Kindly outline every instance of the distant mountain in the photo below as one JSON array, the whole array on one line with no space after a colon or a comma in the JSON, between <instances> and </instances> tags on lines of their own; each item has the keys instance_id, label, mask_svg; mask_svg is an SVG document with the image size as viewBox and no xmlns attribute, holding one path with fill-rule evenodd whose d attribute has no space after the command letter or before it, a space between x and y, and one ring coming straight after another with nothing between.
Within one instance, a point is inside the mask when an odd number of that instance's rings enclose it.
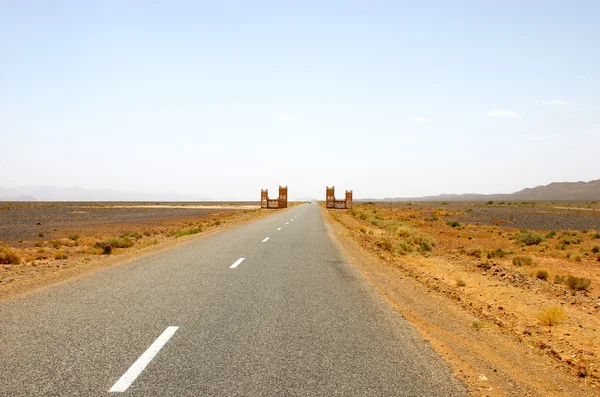
<instances>
[{"instance_id":1,"label":"distant mountain","mask_svg":"<svg viewBox=\"0 0 600 397\"><path fill-rule=\"evenodd\" d=\"M387 198L382 201L491 201L591 201L595 200L600 201L600 179L587 182L555 182L548 185L540 186L533 188L526 188L520 191L509 194L493 194L487 195L471 193L465 194L443 194L435 196L416 197L408 198ZM366 201L365 198L359 201Z\"/></svg>"},{"instance_id":2,"label":"distant mountain","mask_svg":"<svg viewBox=\"0 0 600 397\"><path fill-rule=\"evenodd\" d=\"M212 198L191 194L164 193L148 192L125 192L107 189L87 189L78 187L66 188L47 186L26 186L28 187L8 188L4 188L0 187L0 201L210 201Z\"/></svg>"}]
</instances>

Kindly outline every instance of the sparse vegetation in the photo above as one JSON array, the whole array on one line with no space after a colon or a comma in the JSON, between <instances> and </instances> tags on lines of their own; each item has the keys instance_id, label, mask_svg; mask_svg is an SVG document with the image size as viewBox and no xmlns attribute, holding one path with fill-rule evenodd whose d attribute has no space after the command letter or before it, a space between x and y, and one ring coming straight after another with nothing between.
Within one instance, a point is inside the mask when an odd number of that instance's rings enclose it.
<instances>
[{"instance_id":1,"label":"sparse vegetation","mask_svg":"<svg viewBox=\"0 0 600 397\"><path fill-rule=\"evenodd\" d=\"M108 255L113 253L113 249L118 248L128 248L133 246L133 241L128 237L111 237L104 241L96 243L94 247L103 249L103 254Z\"/></svg>"},{"instance_id":2,"label":"sparse vegetation","mask_svg":"<svg viewBox=\"0 0 600 397\"><path fill-rule=\"evenodd\" d=\"M536 272L536 278L542 280L547 280L549 275L548 271L544 269L541 269Z\"/></svg>"},{"instance_id":3,"label":"sparse vegetation","mask_svg":"<svg viewBox=\"0 0 600 397\"><path fill-rule=\"evenodd\" d=\"M171 234L177 238L184 236L189 235L197 234L202 232L202 228L191 228L187 229L181 229Z\"/></svg>"},{"instance_id":4,"label":"sparse vegetation","mask_svg":"<svg viewBox=\"0 0 600 397\"><path fill-rule=\"evenodd\" d=\"M578 277L570 275L569 274L566 278L565 283L571 290L576 291L583 290L587 291L589 288L591 284L591 279L582 277Z\"/></svg>"},{"instance_id":5,"label":"sparse vegetation","mask_svg":"<svg viewBox=\"0 0 600 397\"><path fill-rule=\"evenodd\" d=\"M455 221L449 221L448 220L447 225L451 227L456 228L460 227L462 225L459 222Z\"/></svg>"},{"instance_id":6,"label":"sparse vegetation","mask_svg":"<svg viewBox=\"0 0 600 397\"><path fill-rule=\"evenodd\" d=\"M582 240L577 234L577 232L573 231L566 231L564 232L563 232L559 239L559 243L566 245L577 244L581 244Z\"/></svg>"},{"instance_id":7,"label":"sparse vegetation","mask_svg":"<svg viewBox=\"0 0 600 397\"><path fill-rule=\"evenodd\" d=\"M0 264L4 264L15 265L20 263L21 259L19 255L17 254L11 249L7 247L0 247Z\"/></svg>"},{"instance_id":8,"label":"sparse vegetation","mask_svg":"<svg viewBox=\"0 0 600 397\"><path fill-rule=\"evenodd\" d=\"M533 264L533 259L529 256L517 256L513 258L512 263L517 266L532 266Z\"/></svg>"},{"instance_id":9,"label":"sparse vegetation","mask_svg":"<svg viewBox=\"0 0 600 397\"><path fill-rule=\"evenodd\" d=\"M45 235L45 233L43 232L39 232L38 235L38 237L43 238Z\"/></svg>"},{"instance_id":10,"label":"sparse vegetation","mask_svg":"<svg viewBox=\"0 0 600 397\"><path fill-rule=\"evenodd\" d=\"M519 244L528 246L537 245L543 241L543 237L539 234L535 232L526 230L522 230L514 236L515 239Z\"/></svg>"},{"instance_id":11,"label":"sparse vegetation","mask_svg":"<svg viewBox=\"0 0 600 397\"><path fill-rule=\"evenodd\" d=\"M491 250L487 252L487 257L488 259L497 258L502 258L508 254L509 253L505 251L501 248L497 248L496 250Z\"/></svg>"},{"instance_id":12,"label":"sparse vegetation","mask_svg":"<svg viewBox=\"0 0 600 397\"><path fill-rule=\"evenodd\" d=\"M69 239L75 241L79 240L80 236L76 234L73 234L69 236Z\"/></svg>"},{"instance_id":13,"label":"sparse vegetation","mask_svg":"<svg viewBox=\"0 0 600 397\"><path fill-rule=\"evenodd\" d=\"M64 252L60 251L57 251L54 255L54 259L58 260L63 259L67 259L68 256Z\"/></svg>"},{"instance_id":14,"label":"sparse vegetation","mask_svg":"<svg viewBox=\"0 0 600 397\"><path fill-rule=\"evenodd\" d=\"M559 306L552 306L550 307L543 307L536 316L542 325L549 326L553 326L558 324L566 319L566 315L563 308Z\"/></svg>"},{"instance_id":15,"label":"sparse vegetation","mask_svg":"<svg viewBox=\"0 0 600 397\"><path fill-rule=\"evenodd\" d=\"M458 277L457 279L456 277L456 284L459 288L460 287L466 286L466 282L462 278Z\"/></svg>"}]
</instances>

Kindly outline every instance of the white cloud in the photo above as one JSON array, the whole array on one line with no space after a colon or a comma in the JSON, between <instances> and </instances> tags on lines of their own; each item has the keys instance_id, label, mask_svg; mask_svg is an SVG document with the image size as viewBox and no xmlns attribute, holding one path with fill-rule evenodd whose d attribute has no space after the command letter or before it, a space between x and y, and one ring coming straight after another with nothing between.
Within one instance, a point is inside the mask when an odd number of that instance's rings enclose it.
<instances>
[{"instance_id":1,"label":"white cloud","mask_svg":"<svg viewBox=\"0 0 600 397\"><path fill-rule=\"evenodd\" d=\"M302 118L300 115L294 114L284 114L279 116L279 120L284 121L293 121L298 120Z\"/></svg>"},{"instance_id":2,"label":"white cloud","mask_svg":"<svg viewBox=\"0 0 600 397\"><path fill-rule=\"evenodd\" d=\"M406 120L410 123L428 123L431 121L427 118L422 116L413 116Z\"/></svg>"},{"instance_id":3,"label":"white cloud","mask_svg":"<svg viewBox=\"0 0 600 397\"><path fill-rule=\"evenodd\" d=\"M520 119L521 117L519 113L515 112L505 109L493 109L487 112L487 116L491 117L509 119Z\"/></svg>"}]
</instances>

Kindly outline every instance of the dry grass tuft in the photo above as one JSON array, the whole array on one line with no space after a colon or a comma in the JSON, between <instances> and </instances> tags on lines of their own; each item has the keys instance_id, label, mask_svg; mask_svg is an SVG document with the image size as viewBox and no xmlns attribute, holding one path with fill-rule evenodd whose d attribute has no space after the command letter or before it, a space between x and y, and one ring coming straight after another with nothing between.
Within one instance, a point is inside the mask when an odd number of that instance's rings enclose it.
<instances>
[{"instance_id":1,"label":"dry grass tuft","mask_svg":"<svg viewBox=\"0 0 600 397\"><path fill-rule=\"evenodd\" d=\"M533 264L533 259L529 256L516 256L518 257L514 257L512 263L517 266L532 266Z\"/></svg>"},{"instance_id":2,"label":"dry grass tuft","mask_svg":"<svg viewBox=\"0 0 600 397\"><path fill-rule=\"evenodd\" d=\"M541 269L536 272L536 278L543 280L547 280L549 275L548 271L544 269Z\"/></svg>"},{"instance_id":3,"label":"dry grass tuft","mask_svg":"<svg viewBox=\"0 0 600 397\"><path fill-rule=\"evenodd\" d=\"M18 264L22 261L21 260L20 256L14 252L14 251L7 247L0 247L0 264Z\"/></svg>"},{"instance_id":4,"label":"dry grass tuft","mask_svg":"<svg viewBox=\"0 0 600 397\"><path fill-rule=\"evenodd\" d=\"M583 290L587 291L589 289L592 280L588 278L572 276L573 275L568 275L565 281L564 281L567 286L574 291Z\"/></svg>"},{"instance_id":5,"label":"dry grass tuft","mask_svg":"<svg viewBox=\"0 0 600 397\"><path fill-rule=\"evenodd\" d=\"M543 307L540 311L536 316L542 325L551 326L557 325L559 323L565 320L567 316L566 315L563 308L559 306L552 306L550 307Z\"/></svg>"}]
</instances>

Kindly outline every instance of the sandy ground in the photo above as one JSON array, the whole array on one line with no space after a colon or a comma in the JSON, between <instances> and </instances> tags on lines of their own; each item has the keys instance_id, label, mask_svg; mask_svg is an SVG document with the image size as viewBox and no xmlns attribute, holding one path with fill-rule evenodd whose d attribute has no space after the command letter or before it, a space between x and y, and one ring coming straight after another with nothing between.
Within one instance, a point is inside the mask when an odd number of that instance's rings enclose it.
<instances>
[{"instance_id":1,"label":"sandy ground","mask_svg":"<svg viewBox=\"0 0 600 397\"><path fill-rule=\"evenodd\" d=\"M456 212L433 208L439 219L431 221L432 208L358 205L353 212L342 210L322 210L334 237L346 254L361 271L418 330L454 368L456 375L468 384L473 396L556 395L596 396L598 384L599 331L600 327L598 297L594 287L600 280L596 256L582 256L580 262L567 259L562 251L551 248L558 238L546 239L544 247L519 247L509 237L518 230L487 226L461 225L460 230L446 225L446 220L461 215ZM377 244L387 237L382 223L392 218L409 226L413 232L434 236L435 246L422 254L415 252L403 255L387 251ZM551 274L575 274L592 278L590 291L569 291L565 286L536 278L533 273L542 267L549 270ZM568 319L552 327L541 325L536 316L542 306L559 306L565 310ZM501 247L508 252L515 251L502 258L475 258L466 253L475 244L485 253ZM532 268L514 267L511 257L528 254L536 259ZM577 245L577 250L588 252L596 240L590 237ZM457 286L457 277L464 281L464 286Z\"/></svg>"}]
</instances>

